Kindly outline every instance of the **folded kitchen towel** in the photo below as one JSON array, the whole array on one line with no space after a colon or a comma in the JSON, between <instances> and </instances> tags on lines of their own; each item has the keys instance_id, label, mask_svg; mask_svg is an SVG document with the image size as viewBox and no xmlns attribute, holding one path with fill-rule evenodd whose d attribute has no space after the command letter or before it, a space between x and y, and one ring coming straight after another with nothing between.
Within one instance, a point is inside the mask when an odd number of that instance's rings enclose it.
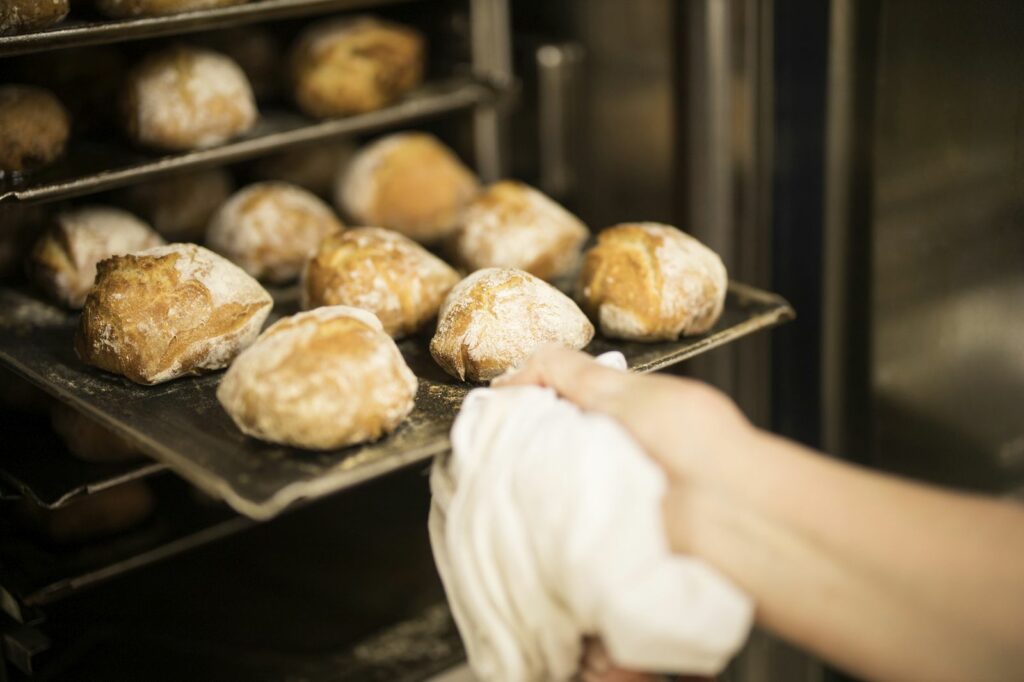
<instances>
[{"instance_id":1,"label":"folded kitchen towel","mask_svg":"<svg viewBox=\"0 0 1024 682\"><path fill-rule=\"evenodd\" d=\"M719 673L745 640L752 621L751 599L701 561L672 554L667 544L660 504L667 484L664 475L617 422L603 415L585 413L544 387L476 389L468 395L451 432L452 452L436 460L431 477L433 497L429 527L435 559L474 673L483 681L569 680L578 670L583 636L599 636L618 665L641 670L698 674ZM625 369L625 358L616 352L599 358L603 363Z\"/></svg>"}]
</instances>

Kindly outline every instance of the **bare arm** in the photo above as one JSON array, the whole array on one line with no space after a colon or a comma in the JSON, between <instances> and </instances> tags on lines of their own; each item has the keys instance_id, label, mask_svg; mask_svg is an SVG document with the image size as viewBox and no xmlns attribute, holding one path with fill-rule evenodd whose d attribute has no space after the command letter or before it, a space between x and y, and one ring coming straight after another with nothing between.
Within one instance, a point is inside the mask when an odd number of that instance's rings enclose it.
<instances>
[{"instance_id":1,"label":"bare arm","mask_svg":"<svg viewBox=\"0 0 1024 682\"><path fill-rule=\"evenodd\" d=\"M853 467L752 427L725 396L698 382L662 377L640 377L603 369L581 354L548 348L510 381L549 385L587 409L608 413L620 420L667 471L673 484L666 500L666 520L674 549L700 556L720 569L755 598L760 624L853 673L877 679L1017 679L1024 670L1024 508L1015 504L938 490Z\"/></svg>"}]
</instances>

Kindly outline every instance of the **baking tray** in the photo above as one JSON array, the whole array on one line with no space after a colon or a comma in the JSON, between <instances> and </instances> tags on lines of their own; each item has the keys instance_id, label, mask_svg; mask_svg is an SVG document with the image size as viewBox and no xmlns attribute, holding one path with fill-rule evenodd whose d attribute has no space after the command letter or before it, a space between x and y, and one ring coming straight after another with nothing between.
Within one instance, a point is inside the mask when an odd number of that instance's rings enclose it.
<instances>
[{"instance_id":1,"label":"baking tray","mask_svg":"<svg viewBox=\"0 0 1024 682\"><path fill-rule=\"evenodd\" d=\"M462 400L471 387L448 376L431 360L425 338L406 339L398 345L420 382L415 409L403 425L381 441L332 452L310 452L265 444L241 434L214 397L220 374L183 379L152 387L141 386L82 364L75 356L72 346L75 318L26 291L0 288L0 360L54 396L87 413L130 440L201 489L224 500L241 513L258 520L270 518L298 500L323 496L437 455L449 448L448 431ZM643 372L662 368L793 318L793 309L778 296L738 283L731 283L722 318L709 334L675 342L651 344L611 342L598 338L587 349L594 353L621 349L633 370Z\"/></svg>"},{"instance_id":2,"label":"baking tray","mask_svg":"<svg viewBox=\"0 0 1024 682\"><path fill-rule=\"evenodd\" d=\"M299 17L344 10L363 9L415 0L253 0L248 4L223 8L192 11L168 16L119 20L95 21L69 20L48 29L17 35L0 37L0 57L58 49L121 42L182 33L212 30L261 21Z\"/></svg>"},{"instance_id":3,"label":"baking tray","mask_svg":"<svg viewBox=\"0 0 1024 682\"><path fill-rule=\"evenodd\" d=\"M146 153L122 144L92 142L88 140L72 141L68 151L60 162L25 176L0 179L0 202L43 202L100 192L183 170L223 164L346 135L367 133L394 126L405 126L430 118L470 109L482 103L496 102L507 89L501 89L469 77L455 77L424 85L390 107L370 113L323 121L315 121L290 111L265 110L254 128L242 137L215 148L161 156Z\"/></svg>"}]
</instances>

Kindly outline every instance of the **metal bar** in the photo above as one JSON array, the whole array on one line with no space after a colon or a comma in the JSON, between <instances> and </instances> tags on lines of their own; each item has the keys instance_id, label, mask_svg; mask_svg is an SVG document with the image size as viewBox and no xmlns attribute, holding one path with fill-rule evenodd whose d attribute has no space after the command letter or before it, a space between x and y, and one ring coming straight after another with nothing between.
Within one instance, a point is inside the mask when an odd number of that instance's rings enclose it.
<instances>
[{"instance_id":1,"label":"metal bar","mask_svg":"<svg viewBox=\"0 0 1024 682\"><path fill-rule=\"evenodd\" d=\"M131 19L114 21L65 23L49 29L18 35L0 37L0 57L75 47L121 42L191 32L206 31L257 22L306 16L316 14L381 6L409 0L262 0L257 2L224 8L191 11L167 16Z\"/></svg>"},{"instance_id":2,"label":"metal bar","mask_svg":"<svg viewBox=\"0 0 1024 682\"><path fill-rule=\"evenodd\" d=\"M503 89L511 87L514 79L512 60L510 8L507 0L471 0L471 53L474 73L479 77ZM492 182L507 176L510 167L509 152L511 147L510 132L506 113L501 110L500 103L496 102L489 106L478 106L474 114L474 138L477 172L485 182Z\"/></svg>"}]
</instances>

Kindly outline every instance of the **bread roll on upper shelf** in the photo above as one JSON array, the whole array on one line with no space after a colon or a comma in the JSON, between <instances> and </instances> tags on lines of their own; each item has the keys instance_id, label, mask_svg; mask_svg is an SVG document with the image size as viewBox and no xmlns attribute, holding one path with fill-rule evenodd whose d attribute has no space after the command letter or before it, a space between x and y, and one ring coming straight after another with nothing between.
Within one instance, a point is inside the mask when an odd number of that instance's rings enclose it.
<instances>
[{"instance_id":1,"label":"bread roll on upper shelf","mask_svg":"<svg viewBox=\"0 0 1024 682\"><path fill-rule=\"evenodd\" d=\"M71 122L67 110L54 94L43 88L20 85L0 85L0 179L8 173L22 173L33 170L51 163L63 154L69 137Z\"/></svg>"},{"instance_id":2,"label":"bread roll on upper shelf","mask_svg":"<svg viewBox=\"0 0 1024 682\"><path fill-rule=\"evenodd\" d=\"M487 381L517 366L542 344L553 343L576 349L584 348L594 336L594 327L573 301L549 284L521 270L490 268L475 272L454 287L441 307L437 329L429 347L432 356L447 372L462 380Z\"/></svg>"},{"instance_id":3,"label":"bread roll on upper shelf","mask_svg":"<svg viewBox=\"0 0 1024 682\"><path fill-rule=\"evenodd\" d=\"M308 115L319 118L326 118L374 111L390 104L401 95L419 84L423 78L425 43L422 35L412 28L370 17L363 16L328 20L311 25L296 41L291 54L291 73L296 103Z\"/></svg>"},{"instance_id":4,"label":"bread roll on upper shelf","mask_svg":"<svg viewBox=\"0 0 1024 682\"><path fill-rule=\"evenodd\" d=\"M0 5L0 36L10 34L43 29L58 23L66 17L70 8L70 0L1 0Z\"/></svg>"},{"instance_id":5,"label":"bread roll on upper shelf","mask_svg":"<svg viewBox=\"0 0 1024 682\"><path fill-rule=\"evenodd\" d=\"M112 18L124 18L158 16L168 15L188 11L216 8L244 4L250 0L95 0L96 7L103 13Z\"/></svg>"},{"instance_id":6,"label":"bread roll on upper shelf","mask_svg":"<svg viewBox=\"0 0 1024 682\"><path fill-rule=\"evenodd\" d=\"M598 235L597 244L586 252L579 282L580 299L584 309L598 322L603 336L644 341L674 340L681 336L705 333L713 327L723 310L728 281L726 269L718 255L694 238L672 226L654 223L629 223L606 229Z\"/></svg>"},{"instance_id":7,"label":"bread roll on upper shelf","mask_svg":"<svg viewBox=\"0 0 1024 682\"><path fill-rule=\"evenodd\" d=\"M470 202L462 212L450 244L456 262L470 271L490 267L518 268L549 282L570 272L578 262L582 246L589 235L589 230L579 219L542 193L518 181L505 180L491 185Z\"/></svg>"},{"instance_id":8,"label":"bread roll on upper shelf","mask_svg":"<svg viewBox=\"0 0 1024 682\"><path fill-rule=\"evenodd\" d=\"M69 308L81 308L95 280L98 262L110 257L163 245L164 240L145 223L126 211L106 206L87 206L61 212L56 215L51 226L36 243L29 258L28 268L34 282L52 298Z\"/></svg>"},{"instance_id":9,"label":"bread roll on upper shelf","mask_svg":"<svg viewBox=\"0 0 1024 682\"><path fill-rule=\"evenodd\" d=\"M400 337L414 332L435 316L444 298L459 279L459 274L444 262L414 242L395 232L379 228L356 228L330 236L322 243L304 269L301 288L303 307L310 308L325 305L346 305L370 311L379 318L385 331L393 337Z\"/></svg>"},{"instance_id":10,"label":"bread roll on upper shelf","mask_svg":"<svg viewBox=\"0 0 1024 682\"><path fill-rule=\"evenodd\" d=\"M336 192L336 204L356 223L393 229L421 243L436 243L451 233L463 208L479 191L478 180L456 155L435 137L426 133L404 132L380 138L361 149L351 161L345 173L340 177Z\"/></svg>"},{"instance_id":11,"label":"bread roll on upper shelf","mask_svg":"<svg viewBox=\"0 0 1024 682\"><path fill-rule=\"evenodd\" d=\"M334 449L378 438L398 427L413 408L418 383L396 346L372 312L342 306L319 308L279 320L233 363L218 387L217 398L242 432L264 440L309 449Z\"/></svg>"},{"instance_id":12,"label":"bread roll on upper shelf","mask_svg":"<svg viewBox=\"0 0 1024 682\"><path fill-rule=\"evenodd\" d=\"M297 186L279 182L261 182L246 187L234 194L212 218L206 237L209 247L233 261L255 278L276 283L286 283L298 277L306 261L326 237L343 229L343 225L328 205L311 193Z\"/></svg>"},{"instance_id":13,"label":"bread roll on upper shelf","mask_svg":"<svg viewBox=\"0 0 1024 682\"><path fill-rule=\"evenodd\" d=\"M75 350L83 361L141 384L157 384L182 376L224 368L256 338L272 306L272 298L257 282L236 265L208 250L192 244L172 244L124 256L117 256L100 262L95 285L86 300L75 339Z\"/></svg>"},{"instance_id":14,"label":"bread roll on upper shelf","mask_svg":"<svg viewBox=\"0 0 1024 682\"><path fill-rule=\"evenodd\" d=\"M229 58L214 51L179 45L148 55L128 76L122 103L127 134L136 144L163 150L182 151L212 147L223 143L250 129L258 117L254 96L245 74L237 64Z\"/></svg>"}]
</instances>

